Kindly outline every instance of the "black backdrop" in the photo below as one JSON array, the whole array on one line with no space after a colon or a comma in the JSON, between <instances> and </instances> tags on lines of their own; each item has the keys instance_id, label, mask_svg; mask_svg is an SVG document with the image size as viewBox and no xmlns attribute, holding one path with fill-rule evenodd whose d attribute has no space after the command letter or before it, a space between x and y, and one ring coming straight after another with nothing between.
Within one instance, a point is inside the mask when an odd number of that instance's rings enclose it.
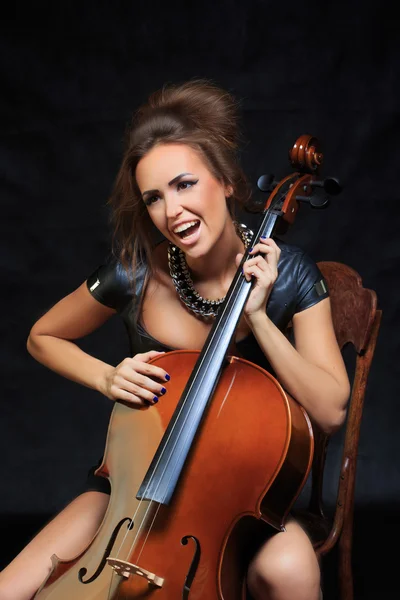
<instances>
[{"instance_id":1,"label":"black backdrop","mask_svg":"<svg viewBox=\"0 0 400 600\"><path fill-rule=\"evenodd\" d=\"M206 2L174 5L150 2L25 3L3 9L0 40L1 122L0 146L1 194L1 396L0 446L2 459L1 521L3 532L14 540L1 550L1 565L6 564L41 525L79 492L88 468L101 457L111 409L110 401L94 392L63 379L36 363L26 350L26 340L31 324L57 300L81 284L108 253L110 238L106 202L121 159L124 130L134 108L164 82L179 82L192 77L209 77L241 98L245 144L241 160L254 186L259 175L270 172L279 178L290 172L287 152L299 135L307 132L320 138L325 159L323 174L338 176L345 189L325 211L311 211L304 206L285 239L304 248L316 260L340 260L360 272L365 286L377 291L383 322L368 387L361 433L356 494L354 561L357 599L386 597L396 584L387 544L399 534L398 400L399 312L397 301L400 251L398 195L398 48L390 3L311 3L223 0L218 3ZM124 327L115 317L100 330L82 342L82 347L115 365L129 352ZM325 492L328 504L335 501L334 477L339 462L339 433L332 446Z\"/></svg>"}]
</instances>

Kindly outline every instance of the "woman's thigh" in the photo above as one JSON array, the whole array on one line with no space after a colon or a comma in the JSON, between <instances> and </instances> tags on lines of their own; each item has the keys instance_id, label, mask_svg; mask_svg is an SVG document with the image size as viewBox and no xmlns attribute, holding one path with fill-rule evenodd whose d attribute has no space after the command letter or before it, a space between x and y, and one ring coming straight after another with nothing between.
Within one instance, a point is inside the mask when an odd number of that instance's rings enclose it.
<instances>
[{"instance_id":1,"label":"woman's thigh","mask_svg":"<svg viewBox=\"0 0 400 600\"><path fill-rule=\"evenodd\" d=\"M90 491L80 495L75 499L37 534L32 540L0 574L0 600L29 600L47 577L52 567L51 556L55 554L62 559L70 559L81 553L89 545L97 531L104 517L109 501L109 495L100 492Z\"/></svg>"},{"instance_id":2,"label":"woman's thigh","mask_svg":"<svg viewBox=\"0 0 400 600\"><path fill-rule=\"evenodd\" d=\"M252 595L257 600L300 600L320 600L320 568L313 548L309 538L300 525L293 519L288 521L285 531L274 534L264 543L251 562L248 573L248 585Z\"/></svg>"}]
</instances>

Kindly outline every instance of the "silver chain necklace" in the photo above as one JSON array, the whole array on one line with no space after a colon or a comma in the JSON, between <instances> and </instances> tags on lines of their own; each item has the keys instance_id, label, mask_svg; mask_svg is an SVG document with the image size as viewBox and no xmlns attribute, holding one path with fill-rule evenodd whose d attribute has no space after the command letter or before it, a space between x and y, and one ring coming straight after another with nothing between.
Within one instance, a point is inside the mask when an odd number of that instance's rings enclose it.
<instances>
[{"instance_id":1,"label":"silver chain necklace","mask_svg":"<svg viewBox=\"0 0 400 600\"><path fill-rule=\"evenodd\" d=\"M218 312L219 307L225 299L225 297L215 300L211 300L201 297L194 288L189 269L187 265L184 253L179 247L169 242L168 249L168 259L170 274L180 299L196 316L204 318L216 317ZM237 233L247 249L253 237L253 231L248 228L245 224L240 224L234 221L234 225Z\"/></svg>"}]
</instances>

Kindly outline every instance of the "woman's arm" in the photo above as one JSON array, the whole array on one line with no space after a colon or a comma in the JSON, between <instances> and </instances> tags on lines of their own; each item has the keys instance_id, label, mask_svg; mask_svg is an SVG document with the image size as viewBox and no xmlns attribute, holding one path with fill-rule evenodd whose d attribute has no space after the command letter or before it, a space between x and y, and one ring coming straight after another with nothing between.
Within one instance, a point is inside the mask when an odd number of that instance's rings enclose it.
<instances>
[{"instance_id":1,"label":"woman's arm","mask_svg":"<svg viewBox=\"0 0 400 600\"><path fill-rule=\"evenodd\" d=\"M329 297L307 309L294 315L293 322L295 348L265 314L258 312L248 317L248 321L259 344L274 370L282 386L304 407L311 418L327 433L332 433L341 426L345 418L350 389L347 373L333 328Z\"/></svg>"},{"instance_id":2,"label":"woman's arm","mask_svg":"<svg viewBox=\"0 0 400 600\"><path fill-rule=\"evenodd\" d=\"M111 317L116 311L95 300L89 292L85 282L79 288L61 300L33 325L28 338L27 347L30 354L38 361L52 370L69 379L100 392L112 400L122 399L138 406L154 402L156 397L164 392L165 388L153 378L167 381L166 372L158 367L146 363L159 353L154 351L124 359L116 368L84 352L72 341L84 337L97 329Z\"/></svg>"},{"instance_id":3,"label":"woman's arm","mask_svg":"<svg viewBox=\"0 0 400 600\"><path fill-rule=\"evenodd\" d=\"M243 265L244 275L249 282L253 276L255 281L244 311L247 320L261 348L274 370L282 386L305 408L309 415L325 432L330 434L341 426L345 418L350 389L347 373L334 331L329 297L324 299L310 307L295 314L292 319L295 339L295 348L267 316L266 311L267 302L278 274L278 265L281 251L273 239L262 238L249 252L253 255ZM238 265L243 255L239 254L236 259Z\"/></svg>"},{"instance_id":4,"label":"woman's arm","mask_svg":"<svg viewBox=\"0 0 400 600\"><path fill-rule=\"evenodd\" d=\"M30 332L27 343L27 349L34 358L52 370L69 379L86 386L102 392L105 375L113 367L83 352L72 340L82 338L97 329L111 317L116 311L100 303L92 297L84 283L80 287L57 303L43 316L35 323Z\"/></svg>"}]
</instances>

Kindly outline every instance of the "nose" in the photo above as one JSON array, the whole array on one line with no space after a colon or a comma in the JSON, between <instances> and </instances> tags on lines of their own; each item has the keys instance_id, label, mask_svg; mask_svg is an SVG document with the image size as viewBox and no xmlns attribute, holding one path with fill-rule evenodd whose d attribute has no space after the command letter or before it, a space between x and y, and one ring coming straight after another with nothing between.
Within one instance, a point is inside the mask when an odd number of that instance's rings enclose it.
<instances>
[{"instance_id":1,"label":"nose","mask_svg":"<svg viewBox=\"0 0 400 600\"><path fill-rule=\"evenodd\" d=\"M182 207L178 196L173 194L165 195L165 207L166 215L167 219L171 220L176 219L177 216L182 213Z\"/></svg>"}]
</instances>

